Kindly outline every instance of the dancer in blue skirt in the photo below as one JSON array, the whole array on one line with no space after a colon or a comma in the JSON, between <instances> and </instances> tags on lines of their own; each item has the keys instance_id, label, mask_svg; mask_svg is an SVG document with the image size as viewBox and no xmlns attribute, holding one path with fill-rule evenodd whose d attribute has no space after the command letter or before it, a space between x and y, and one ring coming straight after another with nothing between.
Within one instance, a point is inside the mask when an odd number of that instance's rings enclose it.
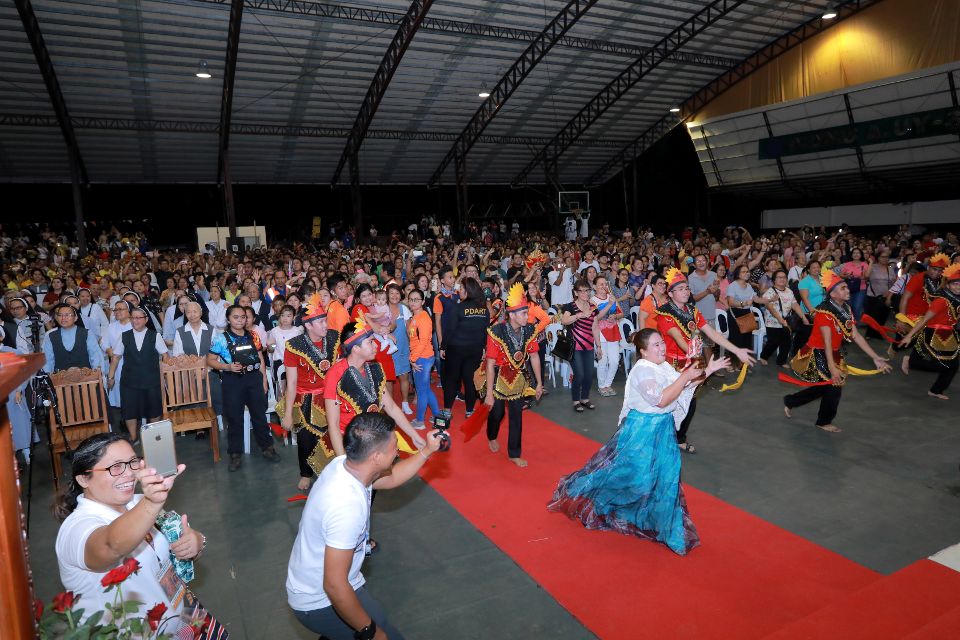
<instances>
[{"instance_id":1,"label":"dancer in blue skirt","mask_svg":"<svg viewBox=\"0 0 960 640\"><path fill-rule=\"evenodd\" d=\"M628 375L618 431L581 469L561 479L548 508L580 520L587 528L614 531L664 543L677 554L684 555L699 544L699 537L689 515L680 481L680 456L675 433L686 414L695 389L712 373L729 365L729 359L712 359L704 369L698 367L700 345L692 340L690 364L678 373L666 360L666 346L660 333L652 329L642 329L635 339L641 357Z\"/></svg>"}]
</instances>

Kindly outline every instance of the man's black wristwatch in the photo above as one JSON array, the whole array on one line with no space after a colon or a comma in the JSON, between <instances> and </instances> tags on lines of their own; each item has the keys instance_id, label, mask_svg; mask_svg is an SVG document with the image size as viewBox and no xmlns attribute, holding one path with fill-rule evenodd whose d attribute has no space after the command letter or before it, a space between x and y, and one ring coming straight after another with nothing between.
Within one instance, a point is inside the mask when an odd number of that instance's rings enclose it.
<instances>
[{"instance_id":1,"label":"man's black wristwatch","mask_svg":"<svg viewBox=\"0 0 960 640\"><path fill-rule=\"evenodd\" d=\"M371 640L374 638L377 631L377 627L374 620L371 619L370 623L366 626L354 632L354 640Z\"/></svg>"}]
</instances>

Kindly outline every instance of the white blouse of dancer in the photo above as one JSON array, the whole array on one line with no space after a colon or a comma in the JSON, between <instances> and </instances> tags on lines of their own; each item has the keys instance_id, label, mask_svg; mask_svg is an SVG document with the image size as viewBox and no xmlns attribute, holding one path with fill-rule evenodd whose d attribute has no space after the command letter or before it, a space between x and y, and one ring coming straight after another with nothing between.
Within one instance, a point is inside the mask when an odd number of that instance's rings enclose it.
<instances>
[{"instance_id":1,"label":"white blouse of dancer","mask_svg":"<svg viewBox=\"0 0 960 640\"><path fill-rule=\"evenodd\" d=\"M691 384L685 388L674 402L664 407L657 406L662 398L664 389L674 382L681 375L668 362L656 364L641 357L631 369L626 383L622 408L619 416L618 423L622 422L631 410L652 414L662 414L673 413L675 429L679 429L680 425L687 413L697 385Z\"/></svg>"}]
</instances>

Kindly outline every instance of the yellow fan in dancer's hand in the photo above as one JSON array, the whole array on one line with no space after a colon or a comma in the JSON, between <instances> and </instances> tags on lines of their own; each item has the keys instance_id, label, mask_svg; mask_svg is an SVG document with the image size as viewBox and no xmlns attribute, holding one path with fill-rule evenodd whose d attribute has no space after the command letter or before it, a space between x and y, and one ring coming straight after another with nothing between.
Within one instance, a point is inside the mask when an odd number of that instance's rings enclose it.
<instances>
[{"instance_id":1,"label":"yellow fan in dancer's hand","mask_svg":"<svg viewBox=\"0 0 960 640\"><path fill-rule=\"evenodd\" d=\"M406 453L413 454L418 452L410 446L407 442L401 435L399 431L395 431L399 451Z\"/></svg>"},{"instance_id":2,"label":"yellow fan in dancer's hand","mask_svg":"<svg viewBox=\"0 0 960 640\"><path fill-rule=\"evenodd\" d=\"M726 384L721 387L720 392L726 392L726 391L739 389L745 381L748 365L745 363L743 363L740 371L735 383L734 384L726 385Z\"/></svg>"}]
</instances>

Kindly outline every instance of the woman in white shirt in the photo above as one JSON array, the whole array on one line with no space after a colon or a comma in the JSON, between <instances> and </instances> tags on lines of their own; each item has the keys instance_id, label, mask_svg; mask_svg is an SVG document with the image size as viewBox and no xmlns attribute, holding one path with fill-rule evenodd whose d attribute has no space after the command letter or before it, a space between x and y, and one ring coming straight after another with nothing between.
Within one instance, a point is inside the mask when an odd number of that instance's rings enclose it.
<instances>
[{"instance_id":1,"label":"woman in white shirt","mask_svg":"<svg viewBox=\"0 0 960 640\"><path fill-rule=\"evenodd\" d=\"M72 479L57 498L55 513L62 523L58 532L55 545L61 581L65 589L82 597L84 619L115 600L114 590L106 591L100 582L107 573L133 559L139 564L139 570L125 579L122 584L125 602L141 602L134 615L141 618L158 603L167 607L161 628L162 633L173 634L188 623L184 618L186 600L194 601L171 563L171 552L179 560L195 560L205 547L206 540L203 534L191 528L185 514L181 520L183 530L179 539L172 543L156 528L155 521L161 513L177 476L164 478L153 469L147 468L124 437L116 433L101 433L82 441L75 450L72 465ZM138 481L144 493L134 493ZM179 465L178 474L183 472L185 465Z\"/></svg>"},{"instance_id":2,"label":"woman in white shirt","mask_svg":"<svg viewBox=\"0 0 960 640\"><path fill-rule=\"evenodd\" d=\"M761 297L767 302L764 308L764 317L767 341L759 358L760 363L766 365L770 356L776 353L777 357L776 363L780 366L786 368L792 341L792 332L790 322L790 317L799 318L804 325L808 325L809 321L796 299L794 292L787 286L788 280L787 272L778 269L773 276L773 286L767 289Z\"/></svg>"},{"instance_id":3,"label":"woman in white shirt","mask_svg":"<svg viewBox=\"0 0 960 640\"><path fill-rule=\"evenodd\" d=\"M635 341L640 358L629 374L625 389L619 430L581 469L561 479L547 509L564 513L591 529L613 530L623 534L662 542L679 555L684 555L699 544L699 537L687 510L680 479L680 454L676 440L676 430L687 413L695 388L714 372L729 365L729 359L713 358L704 370L692 365L678 373L666 360L666 346L661 335L654 329L644 329L636 334Z\"/></svg>"},{"instance_id":4,"label":"woman in white shirt","mask_svg":"<svg viewBox=\"0 0 960 640\"><path fill-rule=\"evenodd\" d=\"M206 302L209 315L209 324L215 329L221 332L226 328L226 310L230 305L223 299L221 286L215 285L211 285L209 289L210 298Z\"/></svg>"},{"instance_id":5,"label":"woman in white shirt","mask_svg":"<svg viewBox=\"0 0 960 640\"><path fill-rule=\"evenodd\" d=\"M288 340L303 333L303 327L294 326L295 310L291 305L284 305L279 312L278 325L270 330L267 335L266 345L270 353L271 363L271 372L274 377L274 382L278 398L283 389L276 386L281 384L278 374L279 368L283 363L285 351L285 345Z\"/></svg>"}]
</instances>

